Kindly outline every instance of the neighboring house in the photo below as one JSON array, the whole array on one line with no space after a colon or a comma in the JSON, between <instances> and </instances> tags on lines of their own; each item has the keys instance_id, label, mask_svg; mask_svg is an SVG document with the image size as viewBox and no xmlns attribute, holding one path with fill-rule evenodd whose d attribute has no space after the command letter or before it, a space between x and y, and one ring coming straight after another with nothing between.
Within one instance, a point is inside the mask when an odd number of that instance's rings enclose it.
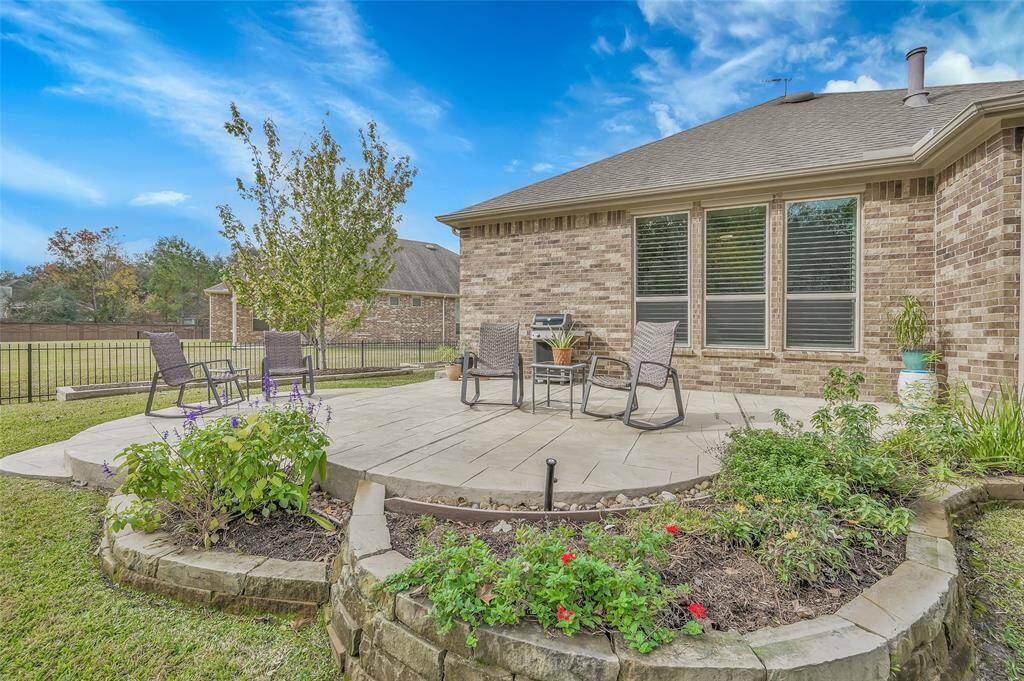
<instances>
[{"instance_id":1,"label":"neighboring house","mask_svg":"<svg viewBox=\"0 0 1024 681\"><path fill-rule=\"evenodd\" d=\"M1005 381L1021 385L1021 190L1024 81L836 94L800 94L770 101L437 218L460 233L462 335L474 345L481 321L514 320L526 325L534 312L568 312L595 337L595 352L628 353L635 320L680 320L675 362L688 388L817 396L826 370L836 365L867 375L866 393L883 398L893 395L901 358L889 335L889 312L902 295L919 295L930 313L949 379L963 379L977 395ZM922 48L907 55L911 82L923 83L924 54ZM521 349L528 358L533 350L524 338Z\"/></svg>"},{"instance_id":2,"label":"neighboring house","mask_svg":"<svg viewBox=\"0 0 1024 681\"><path fill-rule=\"evenodd\" d=\"M381 294L357 330L348 330L332 326L329 339L338 342L358 340L395 340L455 343L458 337L459 291L459 255L436 244L399 238L395 258L395 267ZM210 339L214 341L229 341L238 344L262 341L262 332L269 328L266 323L253 317L251 311L238 303L224 282L204 290L209 297L210 319Z\"/></svg>"}]
</instances>

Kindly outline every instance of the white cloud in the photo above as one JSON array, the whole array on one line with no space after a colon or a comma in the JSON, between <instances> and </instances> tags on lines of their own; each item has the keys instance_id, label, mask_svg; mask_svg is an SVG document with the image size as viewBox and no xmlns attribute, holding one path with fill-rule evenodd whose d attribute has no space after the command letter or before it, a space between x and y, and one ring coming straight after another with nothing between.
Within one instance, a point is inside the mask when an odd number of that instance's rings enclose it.
<instances>
[{"instance_id":1,"label":"white cloud","mask_svg":"<svg viewBox=\"0 0 1024 681\"><path fill-rule=\"evenodd\" d=\"M502 168L507 172L513 172L517 171L521 164L521 161L518 159L513 159Z\"/></svg>"},{"instance_id":2,"label":"white cloud","mask_svg":"<svg viewBox=\"0 0 1024 681\"><path fill-rule=\"evenodd\" d=\"M867 75L860 75L854 80L837 79L828 81L824 89L825 93L841 93L865 91L879 90L883 87L874 79Z\"/></svg>"},{"instance_id":3,"label":"white cloud","mask_svg":"<svg viewBox=\"0 0 1024 681\"><path fill-rule=\"evenodd\" d=\"M975 65L967 54L951 50L946 50L932 63L926 67L926 83L933 85L956 84L1014 80L1022 78L1019 71L1010 65L998 61L988 65L979 64Z\"/></svg>"},{"instance_id":4,"label":"white cloud","mask_svg":"<svg viewBox=\"0 0 1024 681\"><path fill-rule=\"evenodd\" d=\"M152 206L156 205L175 206L182 203L188 199L190 195L171 190L163 190L161 191L140 193L130 201L131 205L138 206Z\"/></svg>"},{"instance_id":5,"label":"white cloud","mask_svg":"<svg viewBox=\"0 0 1024 681\"><path fill-rule=\"evenodd\" d=\"M545 162L538 162L531 165L531 170L536 173L545 173L550 171L554 168L553 164Z\"/></svg>"},{"instance_id":6,"label":"white cloud","mask_svg":"<svg viewBox=\"0 0 1024 681\"><path fill-rule=\"evenodd\" d=\"M648 109L654 116L655 122L662 137L666 137L681 131L681 127L671 115L668 105L659 102L655 102L649 105Z\"/></svg>"},{"instance_id":7,"label":"white cloud","mask_svg":"<svg viewBox=\"0 0 1024 681\"><path fill-rule=\"evenodd\" d=\"M0 151L0 182L4 186L18 191L54 197L74 202L100 204L104 199L102 192L86 179L28 151L5 144Z\"/></svg>"},{"instance_id":8,"label":"white cloud","mask_svg":"<svg viewBox=\"0 0 1024 681\"><path fill-rule=\"evenodd\" d=\"M612 46L604 35L600 35L591 46L591 49L595 52L604 55L611 55L615 53L615 48Z\"/></svg>"},{"instance_id":9,"label":"white cloud","mask_svg":"<svg viewBox=\"0 0 1024 681\"><path fill-rule=\"evenodd\" d=\"M16 271L25 265L38 263L42 260L47 248L49 233L37 226L10 215L5 212L0 222L0 269Z\"/></svg>"}]
</instances>

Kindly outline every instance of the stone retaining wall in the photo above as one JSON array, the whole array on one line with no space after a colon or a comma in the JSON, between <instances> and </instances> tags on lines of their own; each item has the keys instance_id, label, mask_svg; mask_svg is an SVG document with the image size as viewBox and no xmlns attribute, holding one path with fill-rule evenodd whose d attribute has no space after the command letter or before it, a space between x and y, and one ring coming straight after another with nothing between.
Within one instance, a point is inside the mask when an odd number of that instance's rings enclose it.
<instances>
[{"instance_id":1,"label":"stone retaining wall","mask_svg":"<svg viewBox=\"0 0 1024 681\"><path fill-rule=\"evenodd\" d=\"M966 487L948 486L940 497L918 502L907 542L907 561L834 614L744 634L711 631L699 638L684 637L645 656L630 649L619 636L549 634L533 623L515 627L482 627L477 630L479 644L471 650L466 644L467 626L457 623L447 634L438 633L425 598L406 594L390 595L372 587L407 566L410 560L392 549L384 513L384 487L364 479L358 485L347 546L339 556L332 578L329 632L334 654L352 681L663 681L683 679L690 681L788 681L792 680L867 681L965 681L972 678L972 650L967 628L967 611L952 541L951 515L988 500L1024 499L1024 478L994 478Z\"/></svg>"},{"instance_id":2,"label":"stone retaining wall","mask_svg":"<svg viewBox=\"0 0 1024 681\"><path fill-rule=\"evenodd\" d=\"M162 532L151 533L137 532L129 528L116 533L106 526L100 545L101 566L114 582L181 600L209 605L233 612L269 612L314 615L329 596L328 564L309 561L295 561L216 551L198 551L179 548ZM134 499L134 495L118 495L108 501L107 510L120 508Z\"/></svg>"}]
</instances>

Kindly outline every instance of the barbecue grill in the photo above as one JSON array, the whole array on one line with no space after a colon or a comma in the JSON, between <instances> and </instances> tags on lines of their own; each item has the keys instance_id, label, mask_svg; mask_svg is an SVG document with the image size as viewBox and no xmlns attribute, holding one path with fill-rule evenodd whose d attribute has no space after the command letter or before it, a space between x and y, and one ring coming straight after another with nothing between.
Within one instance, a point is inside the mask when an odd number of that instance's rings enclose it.
<instances>
[{"instance_id":1,"label":"barbecue grill","mask_svg":"<svg viewBox=\"0 0 1024 681\"><path fill-rule=\"evenodd\" d=\"M586 339L586 350L589 351L590 333L574 329L571 313L558 313L552 314L540 313L534 315L529 332L529 336L534 342L534 363L553 362L553 355L552 350L545 341L550 338L556 332L569 332L576 336ZM582 351L581 344L577 343L577 352Z\"/></svg>"}]
</instances>

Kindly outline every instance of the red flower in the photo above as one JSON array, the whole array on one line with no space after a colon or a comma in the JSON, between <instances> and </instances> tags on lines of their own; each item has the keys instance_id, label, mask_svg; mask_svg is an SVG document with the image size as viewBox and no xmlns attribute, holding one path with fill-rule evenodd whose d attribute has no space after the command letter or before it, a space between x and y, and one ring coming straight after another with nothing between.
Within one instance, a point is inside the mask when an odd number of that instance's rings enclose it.
<instances>
[{"instance_id":1,"label":"red flower","mask_svg":"<svg viewBox=\"0 0 1024 681\"><path fill-rule=\"evenodd\" d=\"M665 527L665 529L669 534L676 535L679 531L679 527L675 524L670 524Z\"/></svg>"},{"instance_id":2,"label":"red flower","mask_svg":"<svg viewBox=\"0 0 1024 681\"><path fill-rule=\"evenodd\" d=\"M705 607L700 604L696 602L691 602L688 607L688 611L697 619L702 619L706 617L706 611Z\"/></svg>"},{"instance_id":3,"label":"red flower","mask_svg":"<svg viewBox=\"0 0 1024 681\"><path fill-rule=\"evenodd\" d=\"M564 565L566 565L571 561L576 558L575 554L572 552L566 552L561 555L561 560Z\"/></svg>"},{"instance_id":4,"label":"red flower","mask_svg":"<svg viewBox=\"0 0 1024 681\"><path fill-rule=\"evenodd\" d=\"M574 610L570 610L565 608L563 605L558 606L557 615L558 619L564 621L570 621L574 614Z\"/></svg>"}]
</instances>

